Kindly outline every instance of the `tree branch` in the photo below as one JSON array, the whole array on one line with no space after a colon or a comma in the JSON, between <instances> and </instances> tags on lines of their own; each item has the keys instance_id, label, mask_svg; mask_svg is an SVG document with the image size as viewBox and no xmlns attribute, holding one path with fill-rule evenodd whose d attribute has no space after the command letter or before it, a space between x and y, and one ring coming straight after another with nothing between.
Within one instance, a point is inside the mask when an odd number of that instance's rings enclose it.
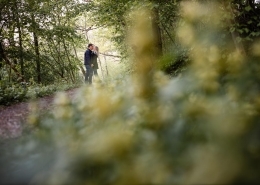
<instances>
[{"instance_id":1,"label":"tree branch","mask_svg":"<svg viewBox=\"0 0 260 185\"><path fill-rule=\"evenodd\" d=\"M121 58L123 57L115 55L103 53L98 53L105 56L115 57L117 58Z\"/></svg>"}]
</instances>

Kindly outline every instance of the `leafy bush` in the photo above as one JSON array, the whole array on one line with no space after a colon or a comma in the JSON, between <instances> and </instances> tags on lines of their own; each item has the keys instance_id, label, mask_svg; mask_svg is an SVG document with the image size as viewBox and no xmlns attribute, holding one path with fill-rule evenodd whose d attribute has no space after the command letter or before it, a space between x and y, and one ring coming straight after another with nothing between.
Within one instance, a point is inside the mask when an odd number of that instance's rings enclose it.
<instances>
[{"instance_id":1,"label":"leafy bush","mask_svg":"<svg viewBox=\"0 0 260 185\"><path fill-rule=\"evenodd\" d=\"M37 84L31 85L21 84L23 83L18 84L10 83L3 80L1 80L0 83L0 105L9 105L15 102L19 102L35 98L42 97L53 94L58 91L62 91L66 90L80 86L80 83L69 83L71 84L64 83L48 85L46 86Z\"/></svg>"},{"instance_id":2,"label":"leafy bush","mask_svg":"<svg viewBox=\"0 0 260 185\"><path fill-rule=\"evenodd\" d=\"M152 54L154 45L150 32L149 16L142 11L147 16L142 16L139 11L135 24L134 41L140 47L136 59L137 70L133 78L128 78L123 81L115 81L105 86L99 85L95 87L81 87L74 101L69 100L65 93L59 93L55 100L55 108L46 119L30 119L29 122L36 131L15 146L0 153L2 181L11 183L66 184L195 184L256 184L260 182L260 160L259 156L260 148L259 137L260 99L259 74L260 64L260 43L256 42L252 44L250 56L245 56L230 46L228 57L222 57L218 39L214 39L218 28L215 24L219 22L218 15L214 6L210 15L206 13L210 7L193 4L184 4L183 15L186 20L184 27L179 28L177 32L181 41L185 45L193 48L190 53L191 65L186 74L178 78L171 79L154 69L155 60ZM197 20L210 19L209 25L203 34L195 29ZM38 114L35 109L31 116ZM136 32L141 35L136 36Z\"/></svg>"},{"instance_id":3,"label":"leafy bush","mask_svg":"<svg viewBox=\"0 0 260 185\"><path fill-rule=\"evenodd\" d=\"M62 84L54 84L45 86L43 85L36 85L28 87L28 91L27 95L26 95L28 99L31 98L43 97L54 93L54 92L67 90L73 88L77 87L81 84L77 83L73 83L69 84L65 83L60 83Z\"/></svg>"},{"instance_id":4,"label":"leafy bush","mask_svg":"<svg viewBox=\"0 0 260 185\"><path fill-rule=\"evenodd\" d=\"M23 86L20 84L13 84L3 80L1 80L0 83L0 105L8 105L13 102L18 102L24 100L26 98L27 88Z\"/></svg>"}]
</instances>

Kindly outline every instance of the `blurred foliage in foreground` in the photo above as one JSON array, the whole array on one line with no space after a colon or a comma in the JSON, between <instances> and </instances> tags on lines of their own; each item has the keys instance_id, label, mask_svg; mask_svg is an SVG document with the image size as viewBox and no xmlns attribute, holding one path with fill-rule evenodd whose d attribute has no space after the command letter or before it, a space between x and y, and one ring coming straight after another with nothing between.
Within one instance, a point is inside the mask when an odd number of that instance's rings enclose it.
<instances>
[{"instance_id":1,"label":"blurred foliage in foreground","mask_svg":"<svg viewBox=\"0 0 260 185\"><path fill-rule=\"evenodd\" d=\"M183 4L182 13L185 20L184 24L176 33L184 47L190 47L191 68L181 78L169 79L161 73L155 70L154 42L152 30L147 11L137 12L138 19L135 19L129 40L138 46L135 52L136 72L133 78L103 86L101 84L94 88L81 87L75 100L72 103L64 93L58 94L55 102L57 106L50 117L42 120L34 119L29 119L30 123L36 130L13 147L5 145L1 150L1 165L0 169L2 182L48 184L198 184L244 184L260 182L260 126L259 122L260 112L260 88L259 84L260 76L260 42L256 41L250 47L249 55L244 55L232 44L223 46L220 38L221 30L218 26L221 21L218 16L221 12L215 11L214 7L193 3ZM203 19L209 20L203 30L197 31L197 24Z\"/></svg>"}]
</instances>

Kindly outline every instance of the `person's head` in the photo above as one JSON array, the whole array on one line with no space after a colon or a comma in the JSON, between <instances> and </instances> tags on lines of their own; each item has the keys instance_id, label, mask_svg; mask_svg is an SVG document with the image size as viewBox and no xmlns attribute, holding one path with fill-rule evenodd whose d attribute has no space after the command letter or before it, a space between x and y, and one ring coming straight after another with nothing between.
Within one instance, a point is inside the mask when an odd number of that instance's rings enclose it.
<instances>
[{"instance_id":1,"label":"person's head","mask_svg":"<svg viewBox=\"0 0 260 185\"><path fill-rule=\"evenodd\" d=\"M88 44L88 49L93 50L93 44Z\"/></svg>"},{"instance_id":2,"label":"person's head","mask_svg":"<svg viewBox=\"0 0 260 185\"><path fill-rule=\"evenodd\" d=\"M95 49L98 53L99 49L96 45L94 49Z\"/></svg>"}]
</instances>

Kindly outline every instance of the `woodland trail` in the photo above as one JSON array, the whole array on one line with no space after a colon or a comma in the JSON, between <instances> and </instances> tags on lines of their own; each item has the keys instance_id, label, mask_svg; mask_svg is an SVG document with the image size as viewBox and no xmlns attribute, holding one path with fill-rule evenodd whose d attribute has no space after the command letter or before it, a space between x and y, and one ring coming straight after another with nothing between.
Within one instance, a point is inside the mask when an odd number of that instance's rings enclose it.
<instances>
[{"instance_id":1,"label":"woodland trail","mask_svg":"<svg viewBox=\"0 0 260 185\"><path fill-rule=\"evenodd\" d=\"M14 105L0 107L0 139L15 138L21 136L23 129L23 125L27 118L30 112L31 111L29 106L31 102L19 102L21 103L12 104ZM37 100L39 107L39 111L43 111L50 110L53 105L53 100L55 95L54 94L48 96L37 99ZM73 89L71 89L67 91L66 92L71 99L77 92L77 88Z\"/></svg>"}]
</instances>

